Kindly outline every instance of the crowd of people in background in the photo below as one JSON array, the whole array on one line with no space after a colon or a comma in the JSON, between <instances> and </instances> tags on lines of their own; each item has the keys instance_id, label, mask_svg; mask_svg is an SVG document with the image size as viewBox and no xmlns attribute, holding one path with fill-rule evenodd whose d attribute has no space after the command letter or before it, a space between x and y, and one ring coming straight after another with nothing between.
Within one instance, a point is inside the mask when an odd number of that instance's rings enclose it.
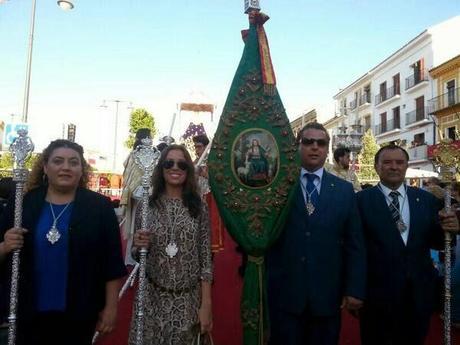
<instances>
[{"instance_id":1,"label":"crowd of people in background","mask_svg":"<svg viewBox=\"0 0 460 345\"><path fill-rule=\"evenodd\" d=\"M146 229L141 228L140 191L141 170L134 164L133 153L144 138L150 138L150 130L143 129L137 132L133 151L126 159L118 221L112 205L106 197L87 189L88 166L81 145L65 140L56 140L50 143L32 169L24 197L22 228L14 228L14 182L10 179L0 179L0 208L1 324L6 325L8 297L9 258L16 249L21 249L21 265L19 285L18 345L90 344L95 330L105 335L115 327L119 289L128 267L136 265L140 248L147 248L144 344L191 344L199 333L220 332L226 324L212 321L218 317L235 318L233 325L241 328L239 308L217 313L214 304L220 304L225 297L213 292L213 278L230 279L229 266L220 266L218 253L227 245L238 258L238 267L231 267L236 273L244 259L222 226L215 203L206 189L207 169L201 158L210 141L205 135L194 138L196 161L184 146L168 142L161 146L161 155L152 175ZM375 156L374 166L379 177L377 184L361 184L350 166L350 150L342 148L335 150L332 167L325 164L330 140L328 132L320 123L305 125L297 138L301 164L294 198L282 234L267 256L268 302L271 327L269 341L270 345L338 344L342 308L360 319L362 345L423 344L432 312L441 310L443 263L443 236L446 231L456 234L459 227L460 183L452 183L453 213L443 211L445 187L437 178L429 178L420 189L406 184L408 154L402 147L392 144L381 148ZM456 260L452 273L452 314L454 326L460 327L460 260ZM124 259L122 254L119 223L121 219L128 246ZM136 323L133 317L128 344L135 344ZM230 286L241 290L241 277L237 274ZM230 344L242 344L242 339L236 339ZM460 251L454 247L455 254L460 259Z\"/></svg>"}]
</instances>

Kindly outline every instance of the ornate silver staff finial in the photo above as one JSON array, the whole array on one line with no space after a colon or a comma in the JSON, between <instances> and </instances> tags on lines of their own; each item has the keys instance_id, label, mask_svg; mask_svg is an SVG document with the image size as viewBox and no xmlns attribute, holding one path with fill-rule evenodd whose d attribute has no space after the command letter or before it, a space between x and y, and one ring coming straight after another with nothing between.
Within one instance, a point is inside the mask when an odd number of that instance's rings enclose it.
<instances>
[{"instance_id":1,"label":"ornate silver staff finial","mask_svg":"<svg viewBox=\"0 0 460 345\"><path fill-rule=\"evenodd\" d=\"M141 140L141 144L135 149L134 156L135 162L142 171L150 176L153 171L160 156L160 152L152 146L152 138L145 138ZM147 189L149 186L149 181L147 181Z\"/></svg>"},{"instance_id":2,"label":"ornate silver staff finial","mask_svg":"<svg viewBox=\"0 0 460 345\"><path fill-rule=\"evenodd\" d=\"M14 228L21 228L22 224L22 212L23 208L22 203L23 199L24 185L27 179L28 171L25 167L25 160L33 150L34 146L31 140L27 135L29 133L24 129L18 130L18 135L10 146L10 150L14 157L13 179L16 181L14 219ZM16 342L16 328L18 293L18 286L20 263L20 249L13 251L12 262L11 284L10 295L10 311L8 319L9 320L8 339L8 345L14 345Z\"/></svg>"},{"instance_id":3,"label":"ornate silver staff finial","mask_svg":"<svg viewBox=\"0 0 460 345\"><path fill-rule=\"evenodd\" d=\"M19 169L24 167L25 161L28 156L34 149L34 145L29 137L27 136L28 132L26 129L19 129L18 132L18 137L15 138L9 149L14 156L16 167Z\"/></svg>"},{"instance_id":4,"label":"ornate silver staff finial","mask_svg":"<svg viewBox=\"0 0 460 345\"><path fill-rule=\"evenodd\" d=\"M135 162L143 172L141 183L143 188L141 216L141 230L145 231L147 228L148 200L150 183L150 178L161 154L156 148L152 146L152 141L149 137L141 140L141 144L137 147L134 153ZM136 345L143 345L144 314L144 302L146 278L145 275L147 248L141 248L139 252L139 281L137 301L136 328Z\"/></svg>"},{"instance_id":5,"label":"ornate silver staff finial","mask_svg":"<svg viewBox=\"0 0 460 345\"><path fill-rule=\"evenodd\" d=\"M247 15L250 11L255 10L259 10L260 12L261 6L260 8L259 0L245 0L245 12Z\"/></svg>"}]
</instances>

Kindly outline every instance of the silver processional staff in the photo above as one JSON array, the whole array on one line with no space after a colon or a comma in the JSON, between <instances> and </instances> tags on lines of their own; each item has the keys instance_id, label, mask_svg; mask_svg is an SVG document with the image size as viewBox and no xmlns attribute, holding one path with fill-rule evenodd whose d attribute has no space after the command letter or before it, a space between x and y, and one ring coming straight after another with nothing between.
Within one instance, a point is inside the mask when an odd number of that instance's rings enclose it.
<instances>
[{"instance_id":1,"label":"silver processional staff","mask_svg":"<svg viewBox=\"0 0 460 345\"><path fill-rule=\"evenodd\" d=\"M156 148L152 146L152 140L149 138L144 138L134 153L135 162L143 172L141 183L143 190L141 209L141 229L146 231L147 227L148 203L150 182L150 178L160 156L160 152ZM139 252L139 282L137 300L136 329L136 345L143 345L144 314L144 302L146 278L145 275L146 260L148 249L146 248L141 248Z\"/></svg>"},{"instance_id":2,"label":"silver processional staff","mask_svg":"<svg viewBox=\"0 0 460 345\"><path fill-rule=\"evenodd\" d=\"M16 183L15 196L14 219L14 228L21 228L22 224L22 218L24 186L28 176L28 171L25 167L25 161L34 149L34 146L28 134L27 130L23 129L18 131L18 137L16 137L10 147L10 150L14 158L13 179ZM18 286L20 263L20 248L13 251L12 262L11 284L10 295L10 311L8 319L9 323L8 336L8 345L13 345L16 343L17 317L18 293Z\"/></svg>"}]
</instances>

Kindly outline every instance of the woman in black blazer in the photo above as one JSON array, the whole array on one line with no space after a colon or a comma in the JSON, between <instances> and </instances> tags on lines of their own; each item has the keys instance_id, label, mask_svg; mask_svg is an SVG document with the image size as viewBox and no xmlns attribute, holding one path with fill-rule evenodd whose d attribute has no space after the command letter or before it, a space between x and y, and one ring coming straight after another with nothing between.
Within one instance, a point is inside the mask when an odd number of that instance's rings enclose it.
<instances>
[{"instance_id":1,"label":"woman in black blazer","mask_svg":"<svg viewBox=\"0 0 460 345\"><path fill-rule=\"evenodd\" d=\"M0 264L5 266L11 253L16 249L21 248L21 260L18 301L18 344L32 345L51 344L91 344L92 336L95 330L104 333L110 332L115 326L118 295L121 279L127 273L122 258L118 223L110 202L106 197L86 189L88 178L88 166L83 156L83 148L78 144L65 140L55 140L45 149L33 169L27 185L28 191L24 197L23 206L22 229L13 228L13 205L9 205L4 215L0 220L0 234L3 241L0 245Z\"/></svg>"}]
</instances>

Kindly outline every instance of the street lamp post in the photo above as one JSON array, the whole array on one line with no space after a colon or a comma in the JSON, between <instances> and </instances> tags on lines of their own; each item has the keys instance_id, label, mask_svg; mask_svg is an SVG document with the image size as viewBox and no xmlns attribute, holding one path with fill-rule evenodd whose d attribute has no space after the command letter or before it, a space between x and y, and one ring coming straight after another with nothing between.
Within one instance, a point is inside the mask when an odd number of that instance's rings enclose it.
<instances>
[{"instance_id":1,"label":"street lamp post","mask_svg":"<svg viewBox=\"0 0 460 345\"><path fill-rule=\"evenodd\" d=\"M35 22L36 4L36 0L32 0L31 19L30 24L30 28L28 50L28 54L26 72L26 78L24 92L24 96L22 118L22 122L26 123L28 119L28 108L29 104L30 84L31 74L32 58L33 48L34 34ZM58 6L65 11L73 9L75 7L71 1L57 1ZM7 2L2 0L1 2Z\"/></svg>"},{"instance_id":2,"label":"street lamp post","mask_svg":"<svg viewBox=\"0 0 460 345\"><path fill-rule=\"evenodd\" d=\"M111 102L115 103L116 107L115 116L114 135L113 152L113 159L112 170L116 172L117 158L117 150L118 132L118 128L119 108L119 104L122 103L129 103L128 109L132 109L132 103L133 102L116 99L112 100L103 100L103 104L99 107L107 108L106 102Z\"/></svg>"}]
</instances>

